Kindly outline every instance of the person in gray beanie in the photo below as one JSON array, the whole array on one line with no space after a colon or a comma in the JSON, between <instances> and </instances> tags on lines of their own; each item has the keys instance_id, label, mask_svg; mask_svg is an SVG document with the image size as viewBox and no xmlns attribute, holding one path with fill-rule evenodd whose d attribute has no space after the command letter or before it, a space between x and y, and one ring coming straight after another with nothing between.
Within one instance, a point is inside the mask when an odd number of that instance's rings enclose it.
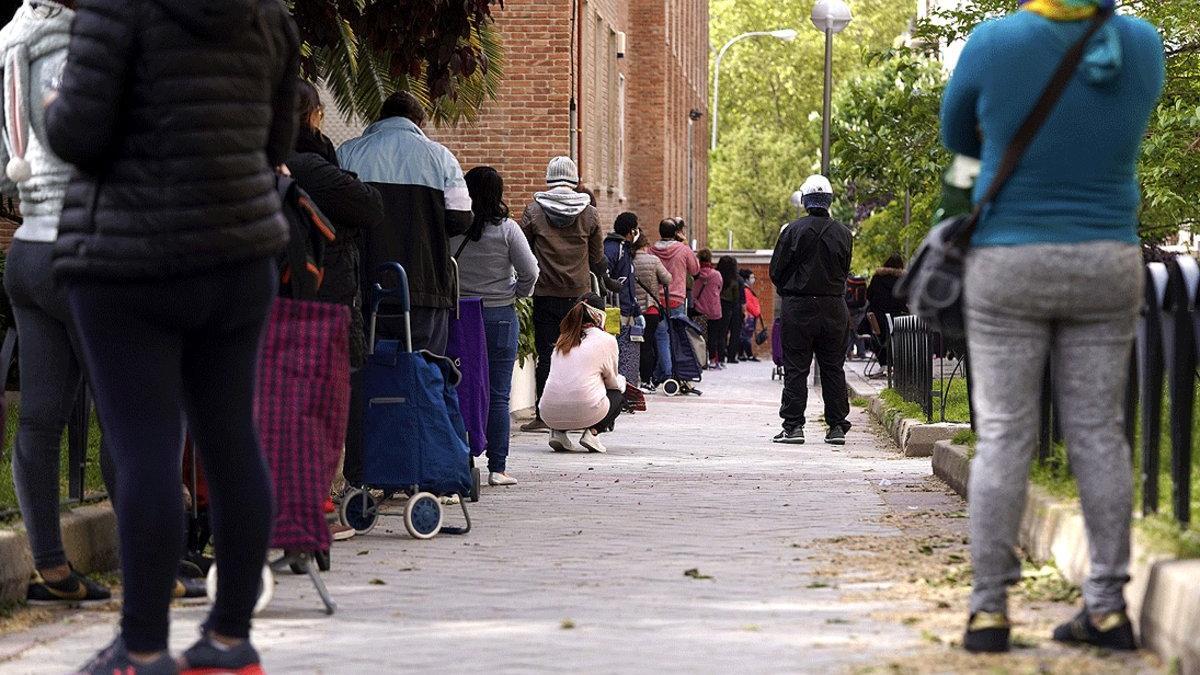
<instances>
[{"instance_id":1,"label":"person in gray beanie","mask_svg":"<svg viewBox=\"0 0 1200 675\"><path fill-rule=\"evenodd\" d=\"M825 440L828 444L844 446L850 408L844 369L849 315L845 295L852 257L852 237L849 228L831 218L832 188L827 178L816 174L806 180L801 189L802 203L809 215L789 224L780 235L770 265L770 275L782 300L782 338L784 357L784 387L780 412L784 428L773 440L778 443L803 444L807 396L807 381L814 354L819 365L828 431Z\"/></svg>"},{"instance_id":2,"label":"person in gray beanie","mask_svg":"<svg viewBox=\"0 0 1200 675\"><path fill-rule=\"evenodd\" d=\"M551 357L560 332L559 325L581 296L591 291L591 274L603 280L608 280L608 267L598 215L587 194L576 192L579 181L577 165L570 157L558 156L549 161L546 174L547 190L536 193L533 202L524 210L520 225L538 262L540 273L534 292L533 318L537 353L536 380L539 401L549 374ZM522 427L522 431L538 431L547 429L540 417Z\"/></svg>"}]
</instances>

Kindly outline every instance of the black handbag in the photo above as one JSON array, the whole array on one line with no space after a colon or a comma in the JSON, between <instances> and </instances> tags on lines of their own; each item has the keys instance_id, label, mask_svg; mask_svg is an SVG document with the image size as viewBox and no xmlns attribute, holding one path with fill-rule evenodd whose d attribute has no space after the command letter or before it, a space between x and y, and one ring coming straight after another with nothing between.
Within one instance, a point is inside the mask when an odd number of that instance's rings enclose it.
<instances>
[{"instance_id":1,"label":"black handbag","mask_svg":"<svg viewBox=\"0 0 1200 675\"><path fill-rule=\"evenodd\" d=\"M1034 108L1020 127L1007 149L999 169L986 194L970 214L949 218L936 225L922 242L895 290L896 297L907 302L911 311L947 338L959 338L965 335L965 322L963 306L965 263L970 242L985 208L995 200L1017 168L1024 154L1058 102L1082 60L1087 43L1112 15L1111 8L1097 12L1082 38L1067 52Z\"/></svg>"},{"instance_id":2,"label":"black handbag","mask_svg":"<svg viewBox=\"0 0 1200 675\"><path fill-rule=\"evenodd\" d=\"M755 345L763 345L768 339L768 331L760 315L758 319L761 328L755 336Z\"/></svg>"}]
</instances>

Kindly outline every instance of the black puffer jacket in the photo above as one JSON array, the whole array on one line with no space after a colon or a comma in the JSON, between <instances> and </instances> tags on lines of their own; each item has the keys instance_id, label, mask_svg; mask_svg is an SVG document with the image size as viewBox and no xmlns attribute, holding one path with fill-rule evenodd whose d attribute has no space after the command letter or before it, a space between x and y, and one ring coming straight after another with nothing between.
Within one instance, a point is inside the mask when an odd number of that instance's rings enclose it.
<instances>
[{"instance_id":1,"label":"black puffer jacket","mask_svg":"<svg viewBox=\"0 0 1200 675\"><path fill-rule=\"evenodd\" d=\"M294 180L311 198L324 215L330 219L336 231L336 240L326 249L323 263L325 272L323 282L317 294L319 300L347 305L351 309L350 360L352 367L360 367L365 357L365 340L363 327L362 298L360 291L361 267L360 257L361 233L380 224L384 217L382 198L376 187L360 182L355 174L340 169L331 143L320 133L302 129L297 141L296 153L286 162Z\"/></svg>"},{"instance_id":2,"label":"black puffer jacket","mask_svg":"<svg viewBox=\"0 0 1200 675\"><path fill-rule=\"evenodd\" d=\"M60 93L46 114L47 140L56 154L79 169L67 191L55 254L55 271L61 276L143 280L200 273L212 268L275 255L287 241L288 227L281 214L272 169L290 155L296 130L294 97L299 55L297 31L280 0L79 0Z\"/></svg>"}]
</instances>

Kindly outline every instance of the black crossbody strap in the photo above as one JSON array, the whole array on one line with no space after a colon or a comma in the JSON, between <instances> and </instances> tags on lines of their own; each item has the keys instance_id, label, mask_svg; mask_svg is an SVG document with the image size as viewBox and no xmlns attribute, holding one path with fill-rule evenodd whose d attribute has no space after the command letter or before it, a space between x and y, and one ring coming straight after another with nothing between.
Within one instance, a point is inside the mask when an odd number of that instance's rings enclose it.
<instances>
[{"instance_id":1,"label":"black crossbody strap","mask_svg":"<svg viewBox=\"0 0 1200 675\"><path fill-rule=\"evenodd\" d=\"M1007 149L1000 166L986 194L977 204L967 224L957 238L965 247L975 232L984 209L997 198L1005 185L1015 172L1023 156L1057 104L1082 60L1089 41L1112 15L1112 8L1101 10L1094 16L1085 34L1067 52L1035 106L1016 133Z\"/></svg>"}]
</instances>

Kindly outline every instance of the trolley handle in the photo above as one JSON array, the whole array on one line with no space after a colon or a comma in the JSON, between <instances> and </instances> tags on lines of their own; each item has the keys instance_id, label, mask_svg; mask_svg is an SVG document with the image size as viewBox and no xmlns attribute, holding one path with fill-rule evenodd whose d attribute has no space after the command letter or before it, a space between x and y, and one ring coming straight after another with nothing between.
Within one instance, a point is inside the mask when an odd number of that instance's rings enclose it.
<instances>
[{"instance_id":1,"label":"trolley handle","mask_svg":"<svg viewBox=\"0 0 1200 675\"><path fill-rule=\"evenodd\" d=\"M377 319L382 302L388 299L398 300L402 308L405 328L405 343L407 352L413 352L411 321L411 303L409 293L409 285L406 271L398 262L388 262L376 268L376 278L391 271L396 277L396 285L391 288L384 288L381 282L377 281L372 285L372 292L371 315L369 329L368 353L373 354L375 350Z\"/></svg>"},{"instance_id":2,"label":"trolley handle","mask_svg":"<svg viewBox=\"0 0 1200 675\"><path fill-rule=\"evenodd\" d=\"M456 258L452 256L450 259L454 276L454 309L456 321L461 319L461 281L460 268Z\"/></svg>"}]
</instances>

